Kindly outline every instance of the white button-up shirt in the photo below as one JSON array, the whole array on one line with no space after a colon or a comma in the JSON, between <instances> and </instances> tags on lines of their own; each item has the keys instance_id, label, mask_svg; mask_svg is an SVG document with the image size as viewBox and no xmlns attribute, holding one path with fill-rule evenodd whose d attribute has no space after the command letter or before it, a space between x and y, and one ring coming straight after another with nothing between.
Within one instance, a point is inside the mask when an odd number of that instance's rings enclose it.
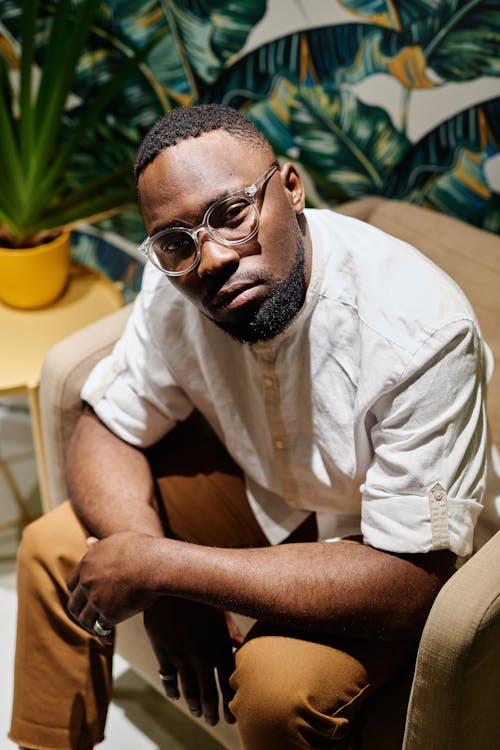
<instances>
[{"instance_id":1,"label":"white button-up shirt","mask_svg":"<svg viewBox=\"0 0 500 750\"><path fill-rule=\"evenodd\" d=\"M311 511L317 512L322 540L361 532L366 543L388 551L415 553L448 547L461 556L469 553L485 487L486 441L484 349L475 317L463 293L441 270L410 246L365 223L327 210L306 210L313 248L311 278L304 307L283 333L271 340L251 345L235 341L204 316L153 266L146 267L142 289L124 334L111 355L97 365L81 392L104 423L124 440L143 448L155 442L196 407L207 419L245 475L248 499L270 543L279 543Z\"/></svg>"}]
</instances>

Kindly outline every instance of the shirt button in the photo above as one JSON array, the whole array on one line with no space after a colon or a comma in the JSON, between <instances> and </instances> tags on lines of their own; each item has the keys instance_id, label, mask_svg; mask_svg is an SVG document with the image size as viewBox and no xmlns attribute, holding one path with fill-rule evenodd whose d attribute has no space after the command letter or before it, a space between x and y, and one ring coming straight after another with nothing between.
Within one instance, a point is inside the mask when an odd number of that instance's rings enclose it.
<instances>
[{"instance_id":1,"label":"shirt button","mask_svg":"<svg viewBox=\"0 0 500 750\"><path fill-rule=\"evenodd\" d=\"M284 443L283 441L278 439L279 440L275 440L275 447L279 450L283 449L284 447Z\"/></svg>"},{"instance_id":2,"label":"shirt button","mask_svg":"<svg viewBox=\"0 0 500 750\"><path fill-rule=\"evenodd\" d=\"M446 499L446 492L444 488L437 482L431 489L431 496L434 501L440 502Z\"/></svg>"},{"instance_id":3,"label":"shirt button","mask_svg":"<svg viewBox=\"0 0 500 750\"><path fill-rule=\"evenodd\" d=\"M264 378L264 383L266 387L271 387L273 384L273 380L271 377L267 376L265 377Z\"/></svg>"}]
</instances>

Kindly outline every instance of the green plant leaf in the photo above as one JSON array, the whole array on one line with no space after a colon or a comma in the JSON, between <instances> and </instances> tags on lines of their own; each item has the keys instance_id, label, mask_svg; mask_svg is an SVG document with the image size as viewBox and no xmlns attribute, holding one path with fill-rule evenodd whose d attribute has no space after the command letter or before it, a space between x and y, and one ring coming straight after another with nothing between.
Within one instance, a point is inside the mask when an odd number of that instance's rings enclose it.
<instances>
[{"instance_id":1,"label":"green plant leaf","mask_svg":"<svg viewBox=\"0 0 500 750\"><path fill-rule=\"evenodd\" d=\"M161 40L161 27L165 22L161 9L157 10L159 22L153 31L149 30L139 48L115 27L112 12L95 14L100 0L44 0L33 24L35 5L28 3L21 5L10 0L0 0L2 23L0 27L0 124L2 131L0 142L0 223L13 244L29 244L30 235L56 228L58 221L65 223L86 219L90 216L105 216L134 204L135 198L132 165L137 146L146 130L169 103L164 88L144 62ZM6 67L18 65L18 54L11 41L20 40L22 33L25 59L39 76L25 73L19 98L13 98ZM111 113L110 107L123 93L124 84L134 78L134 91L141 104L137 117L122 117L118 107ZM100 75L92 79L92 61ZM132 98L126 104L131 109L137 102Z\"/></svg>"},{"instance_id":2,"label":"green plant leaf","mask_svg":"<svg viewBox=\"0 0 500 750\"><path fill-rule=\"evenodd\" d=\"M87 130L96 124L102 111L120 91L123 83L137 67L139 60L147 55L147 50L143 50L138 54L138 58L126 59L120 67L113 78L109 80L105 86L101 88L92 101L81 110L81 116L69 139L62 147L45 176L40 182L39 191L49 193L65 169L72 154Z\"/></svg>"},{"instance_id":3,"label":"green plant leaf","mask_svg":"<svg viewBox=\"0 0 500 750\"><path fill-rule=\"evenodd\" d=\"M34 124L37 134L37 147L30 160L27 187L30 192L40 181L46 170L59 129L59 125L75 74L75 70L89 32L90 26L101 0L87 0L78 4L75 17L71 18L71 0L59 0L55 7L50 34L41 71L41 78L36 99L34 118ZM63 58L65 65L60 65Z\"/></svg>"},{"instance_id":4,"label":"green plant leaf","mask_svg":"<svg viewBox=\"0 0 500 750\"><path fill-rule=\"evenodd\" d=\"M112 192L108 192L104 195L73 201L72 205L62 204L48 211L39 222L33 222L30 228L31 233L45 232L52 229L70 229L82 222L92 222L106 217L131 207L135 202L135 195L130 193L129 189L116 189Z\"/></svg>"},{"instance_id":5,"label":"green plant leaf","mask_svg":"<svg viewBox=\"0 0 500 750\"><path fill-rule=\"evenodd\" d=\"M9 222L15 221L19 213L23 190L22 167L18 150L18 144L15 132L15 125L12 110L13 97L7 70L5 59L0 57L0 163L2 167L0 171L0 209L11 214Z\"/></svg>"},{"instance_id":6,"label":"green plant leaf","mask_svg":"<svg viewBox=\"0 0 500 750\"><path fill-rule=\"evenodd\" d=\"M313 177L320 193L324 198L337 197L342 193L347 197L353 198L368 194L380 193L391 170L400 162L410 146L406 137L394 129L388 115L380 108L367 106L360 102L347 90L328 90L323 87L317 86L310 89L301 88L291 109L291 128L294 140L300 150L298 158Z\"/></svg>"},{"instance_id":7,"label":"green plant leaf","mask_svg":"<svg viewBox=\"0 0 500 750\"><path fill-rule=\"evenodd\" d=\"M35 124L32 117L28 115L32 110L31 105L33 92L32 87L32 75L34 62L36 17L39 3L35 0L26 5L23 15L21 36L22 44L21 76L20 85L20 112L27 115L20 120L20 147L22 167L25 174L28 172L34 137Z\"/></svg>"}]
</instances>

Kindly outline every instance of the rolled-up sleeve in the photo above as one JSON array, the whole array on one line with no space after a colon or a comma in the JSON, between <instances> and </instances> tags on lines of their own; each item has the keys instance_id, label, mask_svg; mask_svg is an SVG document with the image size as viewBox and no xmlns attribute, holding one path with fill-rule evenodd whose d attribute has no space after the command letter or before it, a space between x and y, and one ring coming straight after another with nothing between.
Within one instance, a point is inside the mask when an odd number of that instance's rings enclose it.
<instances>
[{"instance_id":1,"label":"rolled-up sleeve","mask_svg":"<svg viewBox=\"0 0 500 750\"><path fill-rule=\"evenodd\" d=\"M485 379L482 341L472 321L465 320L448 324L432 334L415 354L398 380L372 408L376 422L371 431L374 456L362 487L362 532L366 543L385 550L403 553L427 552L438 549L450 549L459 556L471 554L474 528L482 507L481 503L486 479L486 454L487 432L485 408Z\"/></svg>"},{"instance_id":2,"label":"rolled-up sleeve","mask_svg":"<svg viewBox=\"0 0 500 750\"><path fill-rule=\"evenodd\" d=\"M155 342L148 328L142 293L137 298L125 330L110 355L99 362L93 370L84 385L81 393L82 399L90 404L103 423L120 438L132 445L145 448L153 444L174 427L177 422L186 418L193 409L192 404L182 389L174 381L164 357Z\"/></svg>"}]
</instances>

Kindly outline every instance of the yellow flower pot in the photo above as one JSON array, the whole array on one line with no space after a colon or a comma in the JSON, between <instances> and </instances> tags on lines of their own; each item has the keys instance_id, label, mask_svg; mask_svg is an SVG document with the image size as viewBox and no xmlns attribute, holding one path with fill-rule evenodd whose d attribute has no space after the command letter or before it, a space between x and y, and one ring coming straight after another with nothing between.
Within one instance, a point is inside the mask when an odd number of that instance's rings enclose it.
<instances>
[{"instance_id":1,"label":"yellow flower pot","mask_svg":"<svg viewBox=\"0 0 500 750\"><path fill-rule=\"evenodd\" d=\"M64 289L68 277L70 265L70 233L63 233L52 241L36 247L15 249L0 248L0 300L13 307L28 309L46 306L58 298Z\"/></svg>"}]
</instances>

